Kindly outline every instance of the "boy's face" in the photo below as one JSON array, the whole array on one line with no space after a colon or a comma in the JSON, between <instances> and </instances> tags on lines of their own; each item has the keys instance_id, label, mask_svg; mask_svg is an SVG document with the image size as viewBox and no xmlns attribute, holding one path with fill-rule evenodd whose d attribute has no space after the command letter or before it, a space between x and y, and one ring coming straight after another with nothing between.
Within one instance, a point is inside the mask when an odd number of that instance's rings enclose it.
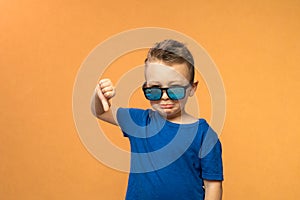
<instances>
[{"instance_id":1,"label":"boy's face","mask_svg":"<svg viewBox=\"0 0 300 200\"><path fill-rule=\"evenodd\" d=\"M186 93L183 99L178 100L174 100L170 99L165 90L160 100L150 101L152 108L160 113L160 114L168 119L172 119L180 116L186 112L184 110L188 97L193 95L197 87L197 83L190 85L190 77L188 69L186 64L172 64L172 66L165 65L163 62L152 62L148 63L145 69L146 87L151 87L153 86L163 88L168 88L174 86L185 86L189 85L190 86L186 89Z\"/></svg>"}]
</instances>

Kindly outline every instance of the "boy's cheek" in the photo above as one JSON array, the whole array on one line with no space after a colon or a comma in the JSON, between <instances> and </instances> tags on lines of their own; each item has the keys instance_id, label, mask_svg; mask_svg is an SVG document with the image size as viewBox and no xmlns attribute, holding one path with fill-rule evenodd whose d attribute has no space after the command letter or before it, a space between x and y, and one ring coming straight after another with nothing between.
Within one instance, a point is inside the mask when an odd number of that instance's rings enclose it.
<instances>
[{"instance_id":1,"label":"boy's cheek","mask_svg":"<svg viewBox=\"0 0 300 200\"><path fill-rule=\"evenodd\" d=\"M152 109L153 107L156 111L159 107L159 103L156 102L158 101L150 101L150 105L152 106Z\"/></svg>"}]
</instances>

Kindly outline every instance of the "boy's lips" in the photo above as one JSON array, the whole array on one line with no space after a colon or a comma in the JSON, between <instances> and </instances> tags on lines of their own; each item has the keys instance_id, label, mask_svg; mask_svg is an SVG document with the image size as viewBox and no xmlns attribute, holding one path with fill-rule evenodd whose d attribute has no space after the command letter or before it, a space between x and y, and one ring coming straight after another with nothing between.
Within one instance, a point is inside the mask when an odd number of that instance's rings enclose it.
<instances>
[{"instance_id":1,"label":"boy's lips","mask_svg":"<svg viewBox=\"0 0 300 200\"><path fill-rule=\"evenodd\" d=\"M160 104L160 107L163 109L168 109L173 108L174 105L172 104Z\"/></svg>"}]
</instances>

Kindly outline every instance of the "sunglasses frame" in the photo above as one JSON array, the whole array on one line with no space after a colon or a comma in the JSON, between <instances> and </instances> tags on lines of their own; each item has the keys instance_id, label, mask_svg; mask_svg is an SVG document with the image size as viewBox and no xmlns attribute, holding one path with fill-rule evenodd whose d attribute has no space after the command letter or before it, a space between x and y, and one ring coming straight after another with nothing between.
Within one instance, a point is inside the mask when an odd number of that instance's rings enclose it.
<instances>
[{"instance_id":1,"label":"sunglasses frame","mask_svg":"<svg viewBox=\"0 0 300 200\"><path fill-rule=\"evenodd\" d=\"M163 96L163 92L165 91L168 97L172 100L180 100L184 98L185 98L186 94L187 87L188 89L191 85L189 84L185 86L175 86L167 87L163 88L155 86L153 87L146 87L146 82L145 82L142 87L142 88L145 98L151 101L156 101L161 100L162 96ZM175 99L171 98L168 92L169 89L173 89L171 88L183 88L184 90L184 94L182 98ZM158 99L153 100L148 98L146 94L146 90L148 89L152 89L153 88L160 89L161 93L160 98Z\"/></svg>"}]
</instances>

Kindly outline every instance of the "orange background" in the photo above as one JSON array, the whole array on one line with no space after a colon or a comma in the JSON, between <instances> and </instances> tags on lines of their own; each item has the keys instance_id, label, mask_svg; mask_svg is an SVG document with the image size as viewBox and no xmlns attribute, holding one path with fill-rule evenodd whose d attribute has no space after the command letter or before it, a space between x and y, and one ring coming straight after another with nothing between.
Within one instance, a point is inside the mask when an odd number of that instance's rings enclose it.
<instances>
[{"instance_id":1,"label":"orange background","mask_svg":"<svg viewBox=\"0 0 300 200\"><path fill-rule=\"evenodd\" d=\"M134 28L149 26L163 27L176 30L193 38L205 48L218 66L225 85L227 97L227 114L222 136L225 178L224 185L224 200L265 200L300 199L300 164L299 129L300 73L300 37L300 1L294 0L214 1L185 1L180 3L175 1L148 1L132 0L115 2L90 0L86 1L68 0L63 1L53 0L1 0L0 5L0 87L1 91L0 110L0 199L122 199L125 193L127 181L127 174L112 169L100 163L85 149L77 134L72 115L72 91L76 75L82 62L95 46L109 37L122 31ZM141 64L145 58L143 52L137 52L134 61L125 57L113 63L126 72L130 66ZM204 86L198 91L203 117L210 117L208 97L201 96L201 89L206 90ZM114 134L111 140L127 149L129 143L119 134ZM120 74L115 67L110 75L115 81Z\"/></svg>"}]
</instances>

